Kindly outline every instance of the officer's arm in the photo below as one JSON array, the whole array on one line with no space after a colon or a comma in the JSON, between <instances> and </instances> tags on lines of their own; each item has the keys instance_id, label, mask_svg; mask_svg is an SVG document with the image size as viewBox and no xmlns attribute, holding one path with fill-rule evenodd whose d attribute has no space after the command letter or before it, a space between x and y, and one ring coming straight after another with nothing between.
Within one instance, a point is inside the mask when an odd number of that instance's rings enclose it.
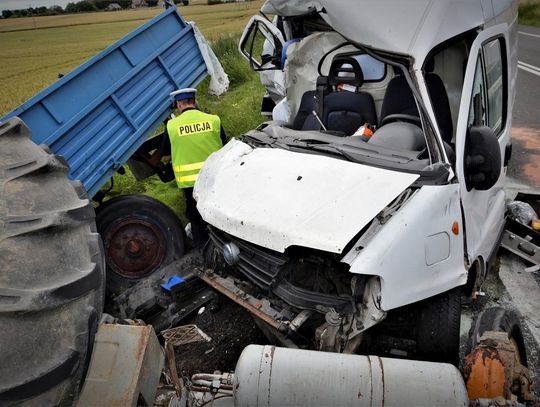
<instances>
[{"instance_id":1,"label":"officer's arm","mask_svg":"<svg viewBox=\"0 0 540 407\"><path fill-rule=\"evenodd\" d=\"M225 133L224 129L222 125L220 125L220 137L223 145L224 145L228 142L227 137Z\"/></svg>"}]
</instances>

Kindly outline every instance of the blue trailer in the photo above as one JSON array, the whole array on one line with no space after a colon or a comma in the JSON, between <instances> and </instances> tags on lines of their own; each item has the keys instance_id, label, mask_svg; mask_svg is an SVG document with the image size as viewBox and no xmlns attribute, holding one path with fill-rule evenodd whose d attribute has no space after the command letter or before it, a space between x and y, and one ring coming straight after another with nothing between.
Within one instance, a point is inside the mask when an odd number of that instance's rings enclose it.
<instances>
[{"instance_id":1,"label":"blue trailer","mask_svg":"<svg viewBox=\"0 0 540 407\"><path fill-rule=\"evenodd\" d=\"M30 128L33 143L46 145L55 154L63 156L70 166L69 178L80 181L90 197L100 204L96 209L96 223L104 243L107 267L107 288L110 294L118 294L139 280L145 278L183 256L186 247L184 227L172 210L157 200L141 195L120 196L102 203L104 196L102 188L129 159L133 167L146 176L157 173L163 181L174 180L171 164L163 164L152 152L161 149L163 134L151 138L155 131L172 112L172 98L168 95L176 89L197 86L208 74L216 71L215 58L209 62L211 51L193 26L185 21L174 6L167 2L165 11L127 35L0 119L0 123L17 116Z\"/></svg>"},{"instance_id":2,"label":"blue trailer","mask_svg":"<svg viewBox=\"0 0 540 407\"><path fill-rule=\"evenodd\" d=\"M171 112L171 100L168 94L177 88L197 86L207 74L207 69L192 26L186 23L175 7L169 7L163 12L72 71L0 119L4 121L18 115L31 130L33 141L37 144L45 144L55 153L63 156L71 166L70 178L80 180L90 196L94 196L110 178L142 145Z\"/></svg>"}]
</instances>

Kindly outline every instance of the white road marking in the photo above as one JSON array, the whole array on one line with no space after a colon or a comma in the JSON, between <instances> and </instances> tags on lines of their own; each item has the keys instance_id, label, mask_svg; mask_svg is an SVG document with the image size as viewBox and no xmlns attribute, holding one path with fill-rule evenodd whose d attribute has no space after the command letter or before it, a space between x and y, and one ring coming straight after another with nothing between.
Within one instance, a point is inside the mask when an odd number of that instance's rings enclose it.
<instances>
[{"instance_id":1,"label":"white road marking","mask_svg":"<svg viewBox=\"0 0 540 407\"><path fill-rule=\"evenodd\" d=\"M526 63L522 61L518 61L518 64L520 64L527 68L535 70L540 72L540 67L537 67L533 65Z\"/></svg>"},{"instance_id":2,"label":"white road marking","mask_svg":"<svg viewBox=\"0 0 540 407\"><path fill-rule=\"evenodd\" d=\"M537 67L529 64L527 64L521 61L518 61L518 68L519 68L525 71L533 74L537 76L540 76L540 68Z\"/></svg>"},{"instance_id":3,"label":"white road marking","mask_svg":"<svg viewBox=\"0 0 540 407\"><path fill-rule=\"evenodd\" d=\"M540 35L528 33L527 32L523 32L519 31L518 33L522 35L530 36L540 38Z\"/></svg>"}]
</instances>

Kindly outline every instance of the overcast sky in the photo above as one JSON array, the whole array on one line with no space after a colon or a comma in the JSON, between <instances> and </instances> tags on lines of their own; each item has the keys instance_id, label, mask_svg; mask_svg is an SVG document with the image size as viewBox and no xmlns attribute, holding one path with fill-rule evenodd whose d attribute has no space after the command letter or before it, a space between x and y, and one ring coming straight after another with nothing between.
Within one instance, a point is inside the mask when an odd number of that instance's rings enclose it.
<instances>
[{"instance_id":1,"label":"overcast sky","mask_svg":"<svg viewBox=\"0 0 540 407\"><path fill-rule=\"evenodd\" d=\"M75 0L0 0L0 10L9 9L20 9L27 8L30 6L34 7L45 6L59 5L63 7L70 1L77 1Z\"/></svg>"}]
</instances>

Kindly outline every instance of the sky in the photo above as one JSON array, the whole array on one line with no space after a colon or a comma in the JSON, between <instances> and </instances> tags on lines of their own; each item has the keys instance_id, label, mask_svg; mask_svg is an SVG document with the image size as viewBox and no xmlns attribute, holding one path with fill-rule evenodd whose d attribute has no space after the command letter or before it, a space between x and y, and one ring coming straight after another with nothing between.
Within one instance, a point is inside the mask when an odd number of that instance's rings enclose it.
<instances>
[{"instance_id":1,"label":"sky","mask_svg":"<svg viewBox=\"0 0 540 407\"><path fill-rule=\"evenodd\" d=\"M53 5L59 5L63 7L69 2L75 0L0 0L0 10L11 9L19 9L28 8L29 6L36 7L44 6L49 7Z\"/></svg>"}]
</instances>

